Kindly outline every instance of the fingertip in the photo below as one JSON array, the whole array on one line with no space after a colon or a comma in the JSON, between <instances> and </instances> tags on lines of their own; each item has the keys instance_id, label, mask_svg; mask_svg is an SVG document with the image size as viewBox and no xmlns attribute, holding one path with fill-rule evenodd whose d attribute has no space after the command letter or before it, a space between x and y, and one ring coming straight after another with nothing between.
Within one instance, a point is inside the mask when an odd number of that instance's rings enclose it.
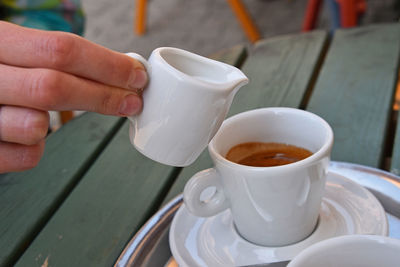
<instances>
[{"instance_id":1,"label":"fingertip","mask_svg":"<svg viewBox=\"0 0 400 267\"><path fill-rule=\"evenodd\" d=\"M146 71L144 69L140 68L136 68L131 74L129 80L130 78L128 85L130 89L133 89L142 88L146 86L148 80L148 76Z\"/></svg>"},{"instance_id":2,"label":"fingertip","mask_svg":"<svg viewBox=\"0 0 400 267\"><path fill-rule=\"evenodd\" d=\"M130 73L128 84L128 89L132 89L143 88L145 87L148 81L148 78L147 67L142 61L146 62L146 60L141 56L137 54L133 53L129 53L124 55L126 56L127 54L129 58L132 64L132 69Z\"/></svg>"},{"instance_id":3,"label":"fingertip","mask_svg":"<svg viewBox=\"0 0 400 267\"><path fill-rule=\"evenodd\" d=\"M9 172L15 172L27 170L36 167L39 163L44 153L45 141L46 140L42 140L37 144L30 146L4 142L0 142L0 173Z\"/></svg>"},{"instance_id":4,"label":"fingertip","mask_svg":"<svg viewBox=\"0 0 400 267\"><path fill-rule=\"evenodd\" d=\"M24 145L34 145L46 137L49 127L49 113L45 111L15 106L5 106L1 106L0 121L0 140L6 142L14 143Z\"/></svg>"},{"instance_id":5,"label":"fingertip","mask_svg":"<svg viewBox=\"0 0 400 267\"><path fill-rule=\"evenodd\" d=\"M126 96L125 97L120 106L119 113L119 115L124 116L130 116L138 114L142 109L142 104L143 106L142 100L139 96L132 94Z\"/></svg>"},{"instance_id":6,"label":"fingertip","mask_svg":"<svg viewBox=\"0 0 400 267\"><path fill-rule=\"evenodd\" d=\"M38 144L28 146L27 145L25 150L23 153L21 161L21 166L23 170L31 169L37 166L39 163L44 153L45 144L45 140L40 140Z\"/></svg>"},{"instance_id":7,"label":"fingertip","mask_svg":"<svg viewBox=\"0 0 400 267\"><path fill-rule=\"evenodd\" d=\"M50 121L50 116L48 112L35 110L31 110L32 115L29 119L25 124L25 126L24 131L26 136L25 138L25 142L19 142L22 144L29 145L33 145L37 144L43 140L44 140L47 135L49 127Z\"/></svg>"}]
</instances>

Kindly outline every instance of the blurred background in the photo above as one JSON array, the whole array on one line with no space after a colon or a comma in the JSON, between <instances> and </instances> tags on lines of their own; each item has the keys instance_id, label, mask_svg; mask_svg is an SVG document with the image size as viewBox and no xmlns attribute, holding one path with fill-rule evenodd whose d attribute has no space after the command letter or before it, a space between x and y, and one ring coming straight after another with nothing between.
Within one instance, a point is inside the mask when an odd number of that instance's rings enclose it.
<instances>
[{"instance_id":1,"label":"blurred background","mask_svg":"<svg viewBox=\"0 0 400 267\"><path fill-rule=\"evenodd\" d=\"M141 36L135 32L137 9L139 0L80 0L85 18L83 36L96 43L120 52L136 52L147 58L155 48L163 46L178 47L205 56L209 55L238 44L246 45L250 48L252 43L246 35L228 0L147 0L145 15L145 31ZM307 6L310 0L241 0L243 5L258 31L262 39L285 34L297 33L301 31L305 17ZM366 6L365 10L359 18L358 25L399 21L400 17L400 0L365 0ZM330 30L333 26L332 10L329 4L329 0L322 0L315 25L315 29ZM67 116L51 112L51 127L54 131L71 118ZM83 112L75 111L72 116L78 116Z\"/></svg>"},{"instance_id":2,"label":"blurred background","mask_svg":"<svg viewBox=\"0 0 400 267\"><path fill-rule=\"evenodd\" d=\"M320 2L318 17L312 29L331 30L334 25L339 26L339 1L342 8L344 3L357 3L357 9L364 11L357 14L358 22L354 25L366 25L374 23L394 22L400 19L400 0L218 0L63 0L0 0L0 18L28 27L50 30L74 32L96 43L120 52L136 52L147 58L156 47L169 46L181 48L204 56L208 56L219 51L241 44L249 47L255 42L245 32L238 18L238 14L247 16L253 26L248 28L257 29L257 38L261 39L286 34L298 33L302 31L307 11L314 10L309 4ZM51 112L51 129L55 130L81 112L66 111L61 113ZM140 6L146 6L145 10L139 13L144 15L145 30L141 34L137 34L135 19L139 17L137 12Z\"/></svg>"},{"instance_id":3,"label":"blurred background","mask_svg":"<svg viewBox=\"0 0 400 267\"><path fill-rule=\"evenodd\" d=\"M203 55L207 55L238 44L250 44L244 33L227 0L147 0L147 28L144 35L138 37L134 32L135 0L82 0L82 4L86 17L84 36L88 39L109 48L122 52L137 52L147 57L153 49L162 46L172 46L182 48ZM296 33L301 31L308 0L242 0L243 3L263 38L284 34ZM383 22L399 21L399 0L366 0L367 8L360 21L360 25ZM322 5L317 23L316 28L329 30L331 26L331 19L328 5L326 1L322 1Z\"/></svg>"}]
</instances>

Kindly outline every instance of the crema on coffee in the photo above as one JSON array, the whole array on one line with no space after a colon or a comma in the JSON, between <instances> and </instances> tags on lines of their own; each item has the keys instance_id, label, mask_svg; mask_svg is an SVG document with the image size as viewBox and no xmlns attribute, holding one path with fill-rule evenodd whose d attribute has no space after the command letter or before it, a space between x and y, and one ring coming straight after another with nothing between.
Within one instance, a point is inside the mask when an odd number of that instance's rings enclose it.
<instances>
[{"instance_id":1,"label":"crema on coffee","mask_svg":"<svg viewBox=\"0 0 400 267\"><path fill-rule=\"evenodd\" d=\"M276 143L249 142L236 145L229 150L226 156L226 159L239 164L244 165L258 167L268 167L284 165L296 162L304 159L312 155L312 152L304 148L303 148L288 144Z\"/></svg>"}]
</instances>

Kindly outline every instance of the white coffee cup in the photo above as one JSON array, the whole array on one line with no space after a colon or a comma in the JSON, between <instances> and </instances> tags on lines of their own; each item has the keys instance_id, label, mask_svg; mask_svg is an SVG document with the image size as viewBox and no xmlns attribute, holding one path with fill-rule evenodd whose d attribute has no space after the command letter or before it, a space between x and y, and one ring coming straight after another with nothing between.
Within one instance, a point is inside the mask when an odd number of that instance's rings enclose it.
<instances>
[{"instance_id":1,"label":"white coffee cup","mask_svg":"<svg viewBox=\"0 0 400 267\"><path fill-rule=\"evenodd\" d=\"M316 243L302 251L289 263L288 267L318 267L322 266L337 267L351 266L374 267L396 267L400 266L400 240L383 236L369 235L348 235L329 239Z\"/></svg>"},{"instance_id":2,"label":"white coffee cup","mask_svg":"<svg viewBox=\"0 0 400 267\"><path fill-rule=\"evenodd\" d=\"M259 245L268 246L282 246L297 242L305 238L312 233L317 223L321 201L324 190L331 149L333 144L333 133L331 127L323 119L312 113L297 109L289 108L263 108L249 111L236 115L226 120L207 148L216 167L195 174L187 183L184 190L184 201L189 211L197 216L205 217L214 215L228 208L230 209L236 229L241 236L249 241ZM226 159L226 154L233 146L248 142L284 143L307 149L314 154L302 160L290 164L272 167L254 167L237 164ZM215 193L208 199L202 200L202 194L210 190L209 188L215 188Z\"/></svg>"},{"instance_id":3,"label":"white coffee cup","mask_svg":"<svg viewBox=\"0 0 400 267\"><path fill-rule=\"evenodd\" d=\"M149 76L149 83L143 93L144 106L140 115L129 118L131 122L130 129L130 138L131 142L137 150L146 156L161 163L174 166L186 166L192 163L206 147L221 125L230 107L234 96L240 87L248 83L248 78L238 69L230 65L197 55L180 49L168 47L154 49L148 61L139 55L134 53L127 54L143 63Z\"/></svg>"}]
</instances>

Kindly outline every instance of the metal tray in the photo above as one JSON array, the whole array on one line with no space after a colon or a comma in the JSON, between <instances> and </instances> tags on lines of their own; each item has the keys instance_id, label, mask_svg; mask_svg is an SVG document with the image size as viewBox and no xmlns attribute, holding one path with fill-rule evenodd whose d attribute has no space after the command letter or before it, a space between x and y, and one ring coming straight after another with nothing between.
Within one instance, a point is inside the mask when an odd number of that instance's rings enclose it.
<instances>
[{"instance_id":1,"label":"metal tray","mask_svg":"<svg viewBox=\"0 0 400 267\"><path fill-rule=\"evenodd\" d=\"M124 250L115 264L115 267L131 267L144 266L149 267L158 266L169 266L167 267L177 266L176 262L173 260L169 246L168 239L169 227L176 212L182 203L182 195L179 195L168 203L149 220L132 239ZM372 192L377 198L385 209L388 218L389 228L389 236L400 239L400 177L388 172L373 168L350 163L338 162L331 162L330 171L341 174L363 186Z\"/></svg>"}]
</instances>

